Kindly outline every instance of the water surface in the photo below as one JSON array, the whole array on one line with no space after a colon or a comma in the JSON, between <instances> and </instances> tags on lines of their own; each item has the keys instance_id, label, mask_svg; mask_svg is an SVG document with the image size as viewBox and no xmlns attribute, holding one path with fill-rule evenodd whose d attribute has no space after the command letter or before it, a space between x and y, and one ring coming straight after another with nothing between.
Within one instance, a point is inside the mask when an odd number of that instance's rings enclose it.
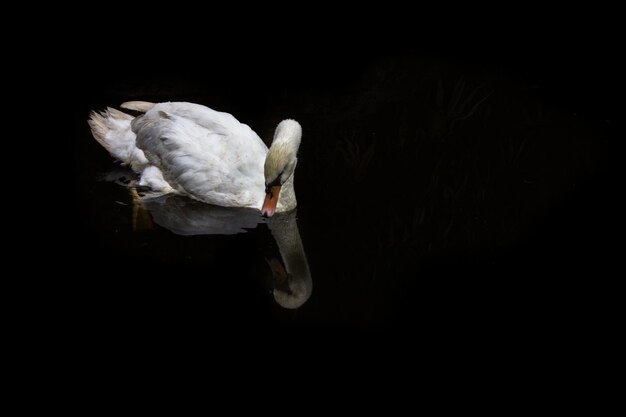
<instances>
[{"instance_id":1,"label":"water surface","mask_svg":"<svg viewBox=\"0 0 626 417\"><path fill-rule=\"evenodd\" d=\"M489 333L528 329L548 332L555 320L563 328L572 327L604 293L598 291L597 280L605 280L601 208L605 203L607 166L606 121L574 111L552 91L493 66L450 64L416 57L372 61L358 69L349 80L327 87L271 86L257 93L257 106L244 104L243 93L234 95L201 78L128 78L97 86L74 118L80 208L75 216L81 230L77 244L86 249L80 254L104 275L85 275L80 300L103 321L155 327L168 323L199 330L216 328L346 332L393 331L399 334ZM212 207L178 197L140 204L126 183L109 181L120 177L112 160L89 135L86 122L88 111L132 99L195 101L236 115L269 143L275 124L287 116L300 121L304 132L295 179L298 207L285 227L299 257L292 266L303 274L299 279L285 272L285 253L294 248L277 241L275 227L253 211ZM276 291L289 292L288 278L300 283L301 298L287 308L277 302ZM582 287L590 288L589 298L580 298Z\"/></svg>"}]
</instances>

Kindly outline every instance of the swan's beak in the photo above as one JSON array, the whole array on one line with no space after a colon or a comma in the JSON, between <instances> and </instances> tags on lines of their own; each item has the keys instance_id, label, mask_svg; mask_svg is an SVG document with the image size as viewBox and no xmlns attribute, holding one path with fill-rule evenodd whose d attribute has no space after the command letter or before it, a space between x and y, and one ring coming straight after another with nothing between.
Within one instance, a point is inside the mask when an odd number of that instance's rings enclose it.
<instances>
[{"instance_id":1,"label":"swan's beak","mask_svg":"<svg viewBox=\"0 0 626 417\"><path fill-rule=\"evenodd\" d=\"M266 194L265 200L264 200L262 208L262 215L269 217L273 216L276 210L278 199L279 194L281 187L280 185L276 186L272 186Z\"/></svg>"}]
</instances>

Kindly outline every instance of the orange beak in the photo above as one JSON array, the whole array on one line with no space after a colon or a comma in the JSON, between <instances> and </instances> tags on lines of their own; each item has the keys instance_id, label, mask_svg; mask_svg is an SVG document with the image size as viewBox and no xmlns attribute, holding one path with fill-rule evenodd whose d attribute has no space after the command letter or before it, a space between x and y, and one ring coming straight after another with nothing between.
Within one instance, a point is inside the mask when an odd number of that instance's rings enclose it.
<instances>
[{"instance_id":1,"label":"orange beak","mask_svg":"<svg viewBox=\"0 0 626 417\"><path fill-rule=\"evenodd\" d=\"M279 185L277 186L272 186L269 192L267 192L263 203L262 210L262 215L269 217L273 216L276 210L277 203L280 190L281 186Z\"/></svg>"}]
</instances>

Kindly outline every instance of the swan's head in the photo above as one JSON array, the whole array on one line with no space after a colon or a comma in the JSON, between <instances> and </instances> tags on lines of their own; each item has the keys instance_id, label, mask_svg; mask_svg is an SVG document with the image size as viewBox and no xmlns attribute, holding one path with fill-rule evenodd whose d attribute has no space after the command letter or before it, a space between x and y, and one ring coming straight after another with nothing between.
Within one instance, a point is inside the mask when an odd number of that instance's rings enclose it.
<instances>
[{"instance_id":1,"label":"swan's head","mask_svg":"<svg viewBox=\"0 0 626 417\"><path fill-rule=\"evenodd\" d=\"M266 196L262 208L262 214L270 217L275 213L281 188L286 182L292 178L297 164L297 152L300 145L302 133L302 129L299 123L294 120L288 119L279 123L275 131L274 138L266 158L264 168Z\"/></svg>"}]
</instances>

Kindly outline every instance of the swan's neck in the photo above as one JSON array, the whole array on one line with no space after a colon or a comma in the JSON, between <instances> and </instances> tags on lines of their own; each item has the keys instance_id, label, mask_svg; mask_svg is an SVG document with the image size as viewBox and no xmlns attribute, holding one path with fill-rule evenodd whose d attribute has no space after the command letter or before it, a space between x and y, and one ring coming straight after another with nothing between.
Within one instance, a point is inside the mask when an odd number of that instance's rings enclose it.
<instances>
[{"instance_id":1,"label":"swan's neck","mask_svg":"<svg viewBox=\"0 0 626 417\"><path fill-rule=\"evenodd\" d=\"M268 151L264 165L264 174L266 183L275 181L280 175L280 180L282 184L278 199L276 210L278 212L286 212L295 209L296 205L296 198L294 190L294 180L293 176L297 163L297 152L299 148L301 139L302 131L300 124L294 120L286 119L279 123L276 129L272 143Z\"/></svg>"},{"instance_id":2,"label":"swan's neck","mask_svg":"<svg viewBox=\"0 0 626 417\"><path fill-rule=\"evenodd\" d=\"M292 210L296 208L297 204L295 192L294 187L294 173L282 186L280 190L279 197L277 205L277 212L287 212Z\"/></svg>"},{"instance_id":3,"label":"swan's neck","mask_svg":"<svg viewBox=\"0 0 626 417\"><path fill-rule=\"evenodd\" d=\"M290 294L274 289L274 296L279 304L287 308L296 308L303 304L310 296L312 291L312 280L306 255L304 251L296 220L296 211L282 215L278 214L269 219L268 225L277 244L287 272L289 276L288 283L291 293Z\"/></svg>"}]
</instances>

